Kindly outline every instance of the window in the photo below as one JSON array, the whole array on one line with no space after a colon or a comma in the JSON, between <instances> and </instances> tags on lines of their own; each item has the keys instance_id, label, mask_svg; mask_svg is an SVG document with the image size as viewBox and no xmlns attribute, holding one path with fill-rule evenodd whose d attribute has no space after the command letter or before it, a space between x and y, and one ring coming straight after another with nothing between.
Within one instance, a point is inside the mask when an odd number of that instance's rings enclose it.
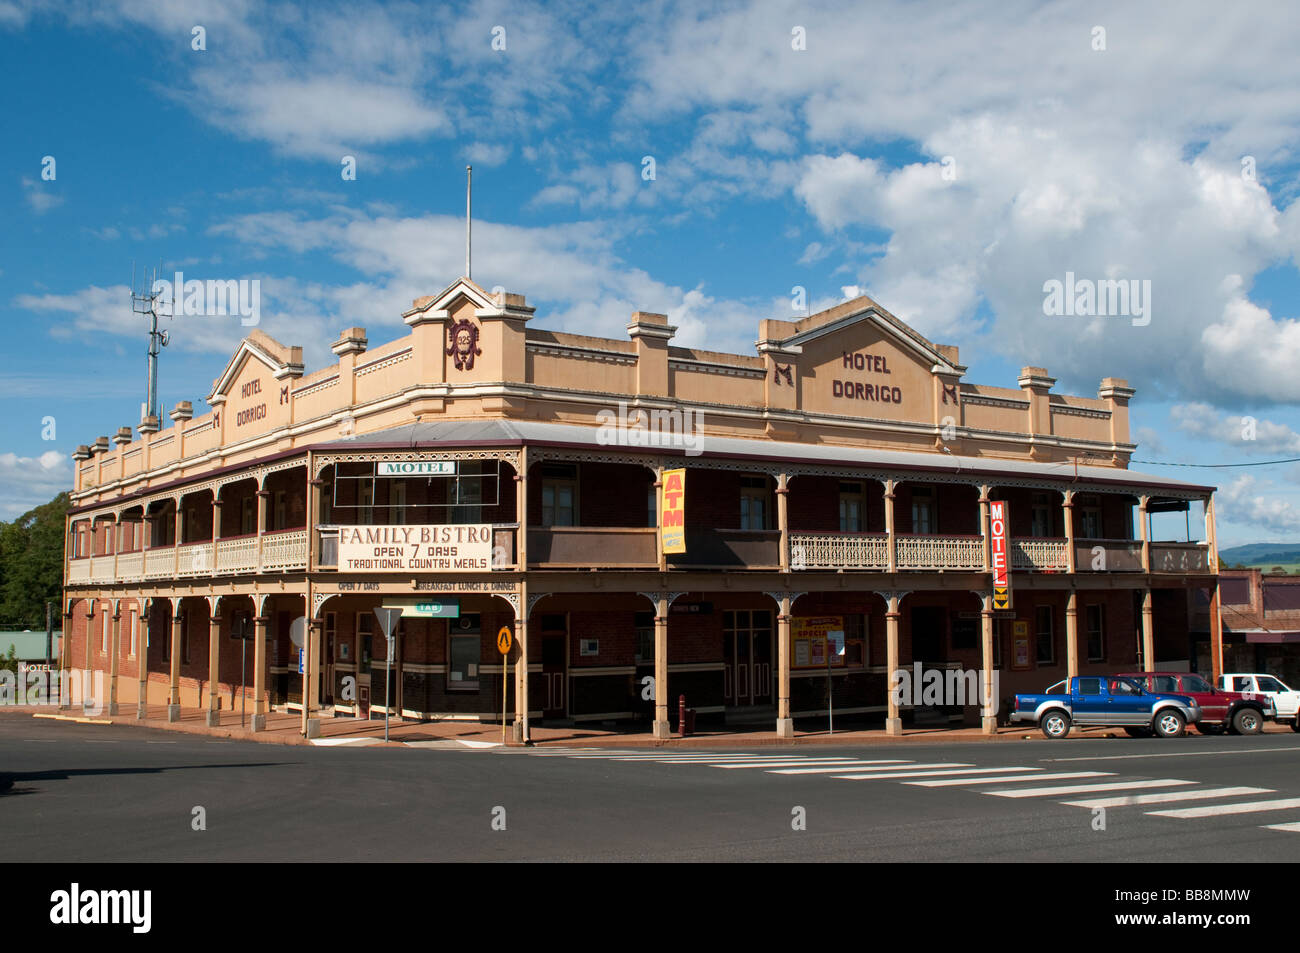
<instances>
[{"instance_id":1,"label":"window","mask_svg":"<svg viewBox=\"0 0 1300 953\"><path fill-rule=\"evenodd\" d=\"M285 490L278 490L274 492L274 512L273 517L275 530L281 530L287 528L287 494Z\"/></svg>"},{"instance_id":2,"label":"window","mask_svg":"<svg viewBox=\"0 0 1300 953\"><path fill-rule=\"evenodd\" d=\"M864 614L846 614L844 618L845 662L846 667L861 667L869 664L869 618Z\"/></svg>"},{"instance_id":3,"label":"window","mask_svg":"<svg viewBox=\"0 0 1300 953\"><path fill-rule=\"evenodd\" d=\"M1035 611L1035 616L1037 663L1041 665L1051 665L1055 664L1054 643L1054 615L1052 606L1036 606Z\"/></svg>"},{"instance_id":4,"label":"window","mask_svg":"<svg viewBox=\"0 0 1300 953\"><path fill-rule=\"evenodd\" d=\"M374 649L373 638L376 619L372 612L362 612L355 615L355 630L361 644L360 653L358 660L358 672L363 674L369 673Z\"/></svg>"},{"instance_id":5,"label":"window","mask_svg":"<svg viewBox=\"0 0 1300 953\"><path fill-rule=\"evenodd\" d=\"M407 511L407 484L403 481L393 481L389 486L390 500L390 518L392 523L400 525L406 523Z\"/></svg>"},{"instance_id":6,"label":"window","mask_svg":"<svg viewBox=\"0 0 1300 953\"><path fill-rule=\"evenodd\" d=\"M1052 508L1049 493L1034 493L1032 497L1031 512L1031 537L1052 537L1053 522L1052 517Z\"/></svg>"},{"instance_id":7,"label":"window","mask_svg":"<svg viewBox=\"0 0 1300 953\"><path fill-rule=\"evenodd\" d=\"M361 481L359 485L359 497L358 524L373 524L374 486L374 481Z\"/></svg>"},{"instance_id":8,"label":"window","mask_svg":"<svg viewBox=\"0 0 1300 953\"><path fill-rule=\"evenodd\" d=\"M101 653L107 655L109 652L109 628L111 623L108 611L102 612L101 645Z\"/></svg>"},{"instance_id":9,"label":"window","mask_svg":"<svg viewBox=\"0 0 1300 953\"><path fill-rule=\"evenodd\" d=\"M1080 695L1098 695L1102 694L1101 689L1102 678L1088 677L1086 678L1080 678L1078 683Z\"/></svg>"},{"instance_id":10,"label":"window","mask_svg":"<svg viewBox=\"0 0 1300 953\"><path fill-rule=\"evenodd\" d=\"M769 494L769 482L767 476L742 476L740 482L740 528L747 530L763 530L768 528Z\"/></svg>"},{"instance_id":11,"label":"window","mask_svg":"<svg viewBox=\"0 0 1300 953\"><path fill-rule=\"evenodd\" d=\"M189 664L191 659L190 644L190 632L191 614L189 610L185 608L182 612L182 664Z\"/></svg>"},{"instance_id":12,"label":"window","mask_svg":"<svg viewBox=\"0 0 1300 953\"><path fill-rule=\"evenodd\" d=\"M918 487L912 490L912 533L920 535L932 534L935 530L933 489L929 487Z\"/></svg>"},{"instance_id":13,"label":"window","mask_svg":"<svg viewBox=\"0 0 1300 953\"><path fill-rule=\"evenodd\" d=\"M1262 675L1257 678L1258 690L1261 692L1285 692L1289 690L1278 680L1272 676Z\"/></svg>"},{"instance_id":14,"label":"window","mask_svg":"<svg viewBox=\"0 0 1300 953\"><path fill-rule=\"evenodd\" d=\"M654 612L637 612L634 616L634 629L636 641L636 655L635 660L637 665L654 663Z\"/></svg>"},{"instance_id":15,"label":"window","mask_svg":"<svg viewBox=\"0 0 1300 953\"><path fill-rule=\"evenodd\" d=\"M651 482L647 489L647 519L646 526L655 528L658 524L658 492L653 482Z\"/></svg>"},{"instance_id":16,"label":"window","mask_svg":"<svg viewBox=\"0 0 1300 953\"><path fill-rule=\"evenodd\" d=\"M863 517L864 493L862 484L857 482L839 482L839 528L841 532L861 532L864 526Z\"/></svg>"},{"instance_id":17,"label":"window","mask_svg":"<svg viewBox=\"0 0 1300 953\"><path fill-rule=\"evenodd\" d=\"M456 505L450 509L450 522L454 524L470 524L480 522L483 499L482 484L483 466L480 461L459 461L453 485Z\"/></svg>"},{"instance_id":18,"label":"window","mask_svg":"<svg viewBox=\"0 0 1300 953\"><path fill-rule=\"evenodd\" d=\"M478 614L463 614L460 618L448 621L448 691L468 691L477 692L479 688L478 678L481 655L480 618Z\"/></svg>"},{"instance_id":19,"label":"window","mask_svg":"<svg viewBox=\"0 0 1300 953\"><path fill-rule=\"evenodd\" d=\"M1079 511L1080 519L1077 536L1088 539L1102 539L1101 511L1098 498L1094 496L1082 497Z\"/></svg>"},{"instance_id":20,"label":"window","mask_svg":"<svg viewBox=\"0 0 1300 953\"><path fill-rule=\"evenodd\" d=\"M1097 604L1087 605L1085 611L1088 657L1089 661L1103 661L1105 657L1104 616L1104 606Z\"/></svg>"},{"instance_id":21,"label":"window","mask_svg":"<svg viewBox=\"0 0 1300 953\"><path fill-rule=\"evenodd\" d=\"M1113 678L1109 680L1109 693L1113 695L1130 696L1141 695L1142 691L1135 683L1123 678Z\"/></svg>"},{"instance_id":22,"label":"window","mask_svg":"<svg viewBox=\"0 0 1300 953\"><path fill-rule=\"evenodd\" d=\"M241 502L240 527L240 535L249 535L257 532L256 521L256 496L245 497Z\"/></svg>"},{"instance_id":23,"label":"window","mask_svg":"<svg viewBox=\"0 0 1300 953\"><path fill-rule=\"evenodd\" d=\"M1151 690L1158 693L1176 693L1179 691L1178 678L1171 676L1152 676L1147 681ZM1198 691L1201 689L1196 689L1189 686L1187 691Z\"/></svg>"},{"instance_id":24,"label":"window","mask_svg":"<svg viewBox=\"0 0 1300 953\"><path fill-rule=\"evenodd\" d=\"M576 525L578 476L576 464L550 464L543 467L542 476L542 523L543 527Z\"/></svg>"},{"instance_id":25,"label":"window","mask_svg":"<svg viewBox=\"0 0 1300 953\"><path fill-rule=\"evenodd\" d=\"M129 615L129 648L128 657L133 658L137 655L138 643L138 638L139 618L136 612L132 611Z\"/></svg>"}]
</instances>

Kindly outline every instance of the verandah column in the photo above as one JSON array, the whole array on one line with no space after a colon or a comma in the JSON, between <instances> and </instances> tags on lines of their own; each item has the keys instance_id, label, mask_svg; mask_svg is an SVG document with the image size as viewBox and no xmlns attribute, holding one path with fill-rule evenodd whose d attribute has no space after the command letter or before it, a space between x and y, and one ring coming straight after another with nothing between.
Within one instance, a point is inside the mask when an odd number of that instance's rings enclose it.
<instances>
[{"instance_id":1,"label":"verandah column","mask_svg":"<svg viewBox=\"0 0 1300 953\"><path fill-rule=\"evenodd\" d=\"M152 612L152 598L137 598L136 605L138 610L135 619L137 635L137 665L138 673L137 720L144 721L147 716L148 667L151 620Z\"/></svg>"},{"instance_id":2,"label":"verandah column","mask_svg":"<svg viewBox=\"0 0 1300 953\"><path fill-rule=\"evenodd\" d=\"M83 673L82 683L83 689L82 694L83 708L89 708L91 700L90 693L93 682L92 676L93 670L93 664L92 645L94 637L94 626L96 598L89 601L89 609L86 615L86 636L85 667Z\"/></svg>"},{"instance_id":3,"label":"verandah column","mask_svg":"<svg viewBox=\"0 0 1300 953\"><path fill-rule=\"evenodd\" d=\"M529 721L529 684L528 623L531 612L531 606L525 576L528 564L527 543L528 509L527 473L528 469L527 446L521 446L519 453L518 469L515 475L516 493L516 521L518 525L515 543L515 573L519 580L518 595L519 608L516 614L516 639L518 656L516 663L516 705L515 740L526 745L531 744Z\"/></svg>"},{"instance_id":4,"label":"verandah column","mask_svg":"<svg viewBox=\"0 0 1300 953\"><path fill-rule=\"evenodd\" d=\"M998 701L993 676L994 611L992 605L992 594L988 592L980 592L981 606L981 671L982 693L981 726L984 734L997 734L997 720L993 706Z\"/></svg>"},{"instance_id":5,"label":"verandah column","mask_svg":"<svg viewBox=\"0 0 1300 953\"><path fill-rule=\"evenodd\" d=\"M655 717L653 725L653 737L660 739L668 739L671 733L668 717L668 687L667 636L669 601L663 593L658 593L655 601L656 611L654 622L655 634Z\"/></svg>"},{"instance_id":6,"label":"verandah column","mask_svg":"<svg viewBox=\"0 0 1300 953\"><path fill-rule=\"evenodd\" d=\"M253 731L264 730L266 725L266 708L265 693L266 671L266 643L268 636L269 619L266 608L269 597L261 596L258 615L254 618L255 632L254 665L254 678L253 682L254 698L251 726Z\"/></svg>"},{"instance_id":7,"label":"verandah column","mask_svg":"<svg viewBox=\"0 0 1300 953\"><path fill-rule=\"evenodd\" d=\"M219 726L220 720L218 712L219 701L218 688L220 647L221 643L220 632L221 618L216 607L220 597L208 597L210 609L208 655L208 675L209 685L206 724L211 727Z\"/></svg>"},{"instance_id":8,"label":"verandah column","mask_svg":"<svg viewBox=\"0 0 1300 953\"><path fill-rule=\"evenodd\" d=\"M67 708L70 704L71 673L70 664L70 650L74 621L73 612L64 610L63 619L62 637L60 641L59 660L59 708ZM64 686L68 687L69 691L65 693Z\"/></svg>"},{"instance_id":9,"label":"verandah column","mask_svg":"<svg viewBox=\"0 0 1300 953\"><path fill-rule=\"evenodd\" d=\"M179 722L181 709L179 687L182 639L184 619L181 612L181 600L174 597L171 608L172 614L171 626L170 675L169 700L167 718L169 722Z\"/></svg>"},{"instance_id":10,"label":"verandah column","mask_svg":"<svg viewBox=\"0 0 1300 953\"><path fill-rule=\"evenodd\" d=\"M1152 589L1148 586L1143 589L1142 608L1142 636L1143 658L1143 670L1149 672L1156 671L1155 658L1153 622Z\"/></svg>"},{"instance_id":11,"label":"verandah column","mask_svg":"<svg viewBox=\"0 0 1300 953\"><path fill-rule=\"evenodd\" d=\"M894 504L897 481L887 479L884 483L884 491L883 495L884 503L885 526L887 537L887 572L892 573L897 572L897 551L895 531L895 515Z\"/></svg>"},{"instance_id":12,"label":"verandah column","mask_svg":"<svg viewBox=\"0 0 1300 953\"><path fill-rule=\"evenodd\" d=\"M1066 607L1067 677L1076 677L1079 673L1078 648L1077 595L1076 590L1072 590L1068 593Z\"/></svg>"},{"instance_id":13,"label":"verandah column","mask_svg":"<svg viewBox=\"0 0 1300 953\"><path fill-rule=\"evenodd\" d=\"M779 568L782 573L790 572L789 549L788 502L789 485L787 473L779 473L777 487L775 491L777 497L779 541Z\"/></svg>"},{"instance_id":14,"label":"verandah column","mask_svg":"<svg viewBox=\"0 0 1300 953\"><path fill-rule=\"evenodd\" d=\"M1219 566L1218 562L1216 521L1213 496L1209 495L1204 499L1207 549L1207 569L1216 575L1211 591L1210 615L1212 680L1215 685L1223 672L1222 613L1218 578Z\"/></svg>"},{"instance_id":15,"label":"verandah column","mask_svg":"<svg viewBox=\"0 0 1300 953\"><path fill-rule=\"evenodd\" d=\"M1073 501L1074 491L1070 490L1061 491L1063 495L1063 503L1062 503L1067 552L1067 572L1072 575L1076 572L1076 557L1073 512Z\"/></svg>"},{"instance_id":16,"label":"verandah column","mask_svg":"<svg viewBox=\"0 0 1300 953\"><path fill-rule=\"evenodd\" d=\"M898 700L894 684L895 674L899 669L899 635L900 601L906 593L898 592L881 592L887 601L886 622L887 711L885 730L888 735L901 735L902 731Z\"/></svg>"},{"instance_id":17,"label":"verandah column","mask_svg":"<svg viewBox=\"0 0 1300 953\"><path fill-rule=\"evenodd\" d=\"M120 647L120 611L121 599L112 600L113 612L111 619L111 627L109 673L110 682L109 687L108 714L115 717L118 713L118 686Z\"/></svg>"},{"instance_id":18,"label":"verandah column","mask_svg":"<svg viewBox=\"0 0 1300 953\"><path fill-rule=\"evenodd\" d=\"M788 595L781 595L778 618L778 700L776 733L779 738L790 739L794 737L790 701L790 651L792 598Z\"/></svg>"}]
</instances>

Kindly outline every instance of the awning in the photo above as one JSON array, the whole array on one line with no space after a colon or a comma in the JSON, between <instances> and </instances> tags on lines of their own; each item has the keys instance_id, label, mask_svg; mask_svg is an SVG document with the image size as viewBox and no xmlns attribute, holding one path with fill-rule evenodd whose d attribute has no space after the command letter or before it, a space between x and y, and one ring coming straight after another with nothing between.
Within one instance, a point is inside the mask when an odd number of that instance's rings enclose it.
<instances>
[{"instance_id":1,"label":"awning","mask_svg":"<svg viewBox=\"0 0 1300 953\"><path fill-rule=\"evenodd\" d=\"M523 445L568 447L683 457L683 462L721 458L851 467L890 473L911 470L968 477L997 484L997 478L1040 479L1056 484L1069 483L1130 490L1137 494L1159 489L1189 500L1211 494L1215 488L1125 469L1060 462L1049 463L882 449L859 445L814 444L671 432L645 432L635 435L601 427L494 418L413 423L312 446L314 451L353 452L364 450L418 449L460 446Z\"/></svg>"}]
</instances>

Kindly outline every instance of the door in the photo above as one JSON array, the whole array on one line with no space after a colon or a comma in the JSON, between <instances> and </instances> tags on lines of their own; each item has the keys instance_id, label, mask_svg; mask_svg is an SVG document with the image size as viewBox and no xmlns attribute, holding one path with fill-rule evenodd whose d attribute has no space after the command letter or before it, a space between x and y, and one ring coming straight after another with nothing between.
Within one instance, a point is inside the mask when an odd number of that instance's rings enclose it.
<instances>
[{"instance_id":1,"label":"door","mask_svg":"<svg viewBox=\"0 0 1300 953\"><path fill-rule=\"evenodd\" d=\"M771 704L772 698L772 613L765 611L729 611L724 614L724 695L726 706L735 707Z\"/></svg>"},{"instance_id":2,"label":"door","mask_svg":"<svg viewBox=\"0 0 1300 953\"><path fill-rule=\"evenodd\" d=\"M1142 689L1134 682L1127 679L1117 677L1109 679L1107 684L1108 694L1107 706L1111 725L1144 725L1151 720L1154 701L1151 695L1143 693Z\"/></svg>"},{"instance_id":3,"label":"door","mask_svg":"<svg viewBox=\"0 0 1300 953\"><path fill-rule=\"evenodd\" d=\"M368 684L358 686L358 695L359 717L365 719L369 719L370 709L370 690Z\"/></svg>"},{"instance_id":4,"label":"door","mask_svg":"<svg viewBox=\"0 0 1300 953\"><path fill-rule=\"evenodd\" d=\"M567 715L567 653L568 638L566 617L561 614L543 615L541 632L543 689L542 706L544 719L564 719Z\"/></svg>"},{"instance_id":5,"label":"door","mask_svg":"<svg viewBox=\"0 0 1300 953\"><path fill-rule=\"evenodd\" d=\"M911 609L912 660L922 662L924 668L931 668L946 660L945 644L946 638L947 610L942 607L919 606Z\"/></svg>"}]
</instances>

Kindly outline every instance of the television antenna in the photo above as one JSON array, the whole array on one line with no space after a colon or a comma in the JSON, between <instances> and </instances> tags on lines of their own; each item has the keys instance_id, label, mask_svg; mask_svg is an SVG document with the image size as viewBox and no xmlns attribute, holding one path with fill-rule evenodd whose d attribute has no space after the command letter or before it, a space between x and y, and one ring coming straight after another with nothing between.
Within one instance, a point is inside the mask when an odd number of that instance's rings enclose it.
<instances>
[{"instance_id":1,"label":"television antenna","mask_svg":"<svg viewBox=\"0 0 1300 953\"><path fill-rule=\"evenodd\" d=\"M137 290L135 283L135 265L133 261L131 293L133 313L150 315L148 362L147 400L142 418L154 417L159 418L157 391L157 365L161 347L165 347L169 342L169 332L158 329L158 302L161 295L158 289L158 269L154 269L151 276L147 270L141 274L145 283L143 289Z\"/></svg>"}]
</instances>

